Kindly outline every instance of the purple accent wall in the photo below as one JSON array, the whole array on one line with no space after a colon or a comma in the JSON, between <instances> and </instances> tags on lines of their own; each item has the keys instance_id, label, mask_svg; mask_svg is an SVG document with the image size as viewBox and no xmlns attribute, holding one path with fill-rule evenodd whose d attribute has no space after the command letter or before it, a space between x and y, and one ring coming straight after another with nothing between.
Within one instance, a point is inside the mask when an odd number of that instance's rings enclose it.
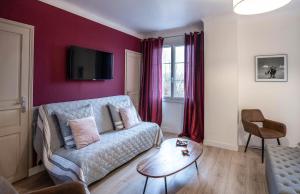
<instances>
[{"instance_id":1,"label":"purple accent wall","mask_svg":"<svg viewBox=\"0 0 300 194\"><path fill-rule=\"evenodd\" d=\"M140 50L140 39L86 19L35 0L1 0L0 13L0 17L16 21L35 26L34 61L34 81L33 102L35 106L42 104L56 102L93 98L123 94L124 90L125 64L125 49L128 49L139 52ZM67 66L66 62L67 52L67 48L71 45L76 45L88 48L107 51L114 53L114 79L103 81L71 81L67 80L66 72Z\"/></svg>"}]
</instances>

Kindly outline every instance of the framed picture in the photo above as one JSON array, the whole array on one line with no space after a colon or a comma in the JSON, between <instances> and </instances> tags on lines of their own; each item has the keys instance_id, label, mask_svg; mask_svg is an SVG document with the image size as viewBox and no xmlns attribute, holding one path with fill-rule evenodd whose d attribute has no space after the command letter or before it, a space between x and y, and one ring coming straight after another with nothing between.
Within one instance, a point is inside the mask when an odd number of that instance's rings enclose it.
<instances>
[{"instance_id":1,"label":"framed picture","mask_svg":"<svg viewBox=\"0 0 300 194\"><path fill-rule=\"evenodd\" d=\"M282 55L265 55L257 56L255 57L256 65L256 81L259 82L287 82L288 80L288 55L284 54L280 54Z\"/></svg>"}]
</instances>

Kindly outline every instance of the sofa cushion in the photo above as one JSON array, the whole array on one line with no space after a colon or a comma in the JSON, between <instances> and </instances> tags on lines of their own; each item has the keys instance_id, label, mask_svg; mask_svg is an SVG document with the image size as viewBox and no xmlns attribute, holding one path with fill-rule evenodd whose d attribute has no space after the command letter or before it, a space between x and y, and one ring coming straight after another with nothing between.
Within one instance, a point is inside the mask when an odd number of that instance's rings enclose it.
<instances>
[{"instance_id":1,"label":"sofa cushion","mask_svg":"<svg viewBox=\"0 0 300 194\"><path fill-rule=\"evenodd\" d=\"M100 140L100 138L95 121L94 117L88 117L84 118L71 120L69 122L70 128L71 128L74 139L76 146L77 149L80 149L89 145L95 142Z\"/></svg>"},{"instance_id":2,"label":"sofa cushion","mask_svg":"<svg viewBox=\"0 0 300 194\"><path fill-rule=\"evenodd\" d=\"M82 118L94 116L93 113L91 106L92 105L88 105L78 108L66 110L59 110L55 111L55 113L57 116L59 123L61 131L64 141L64 147L67 149L74 147L75 147L76 144L75 144L71 129L69 125L69 120L80 119Z\"/></svg>"},{"instance_id":3,"label":"sofa cushion","mask_svg":"<svg viewBox=\"0 0 300 194\"><path fill-rule=\"evenodd\" d=\"M272 145L268 145L266 151L266 173L268 185L269 193L272 194L300 194L300 148L295 148L282 146Z\"/></svg>"},{"instance_id":4,"label":"sofa cushion","mask_svg":"<svg viewBox=\"0 0 300 194\"><path fill-rule=\"evenodd\" d=\"M62 148L53 153L73 162L82 168L86 183L89 184L102 178L110 172L116 168L127 162L139 154L151 148L155 143L157 135L160 131L159 125L153 123L143 122L132 128L124 130L114 131L106 132L108 133L101 134L101 140L88 146L78 150L72 149L67 150Z\"/></svg>"}]
</instances>

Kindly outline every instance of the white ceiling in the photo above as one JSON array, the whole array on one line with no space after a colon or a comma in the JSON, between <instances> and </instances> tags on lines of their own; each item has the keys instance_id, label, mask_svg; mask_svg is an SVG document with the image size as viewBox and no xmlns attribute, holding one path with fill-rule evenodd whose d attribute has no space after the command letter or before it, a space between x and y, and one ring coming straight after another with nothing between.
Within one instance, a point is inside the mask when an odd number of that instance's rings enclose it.
<instances>
[{"instance_id":1,"label":"white ceiling","mask_svg":"<svg viewBox=\"0 0 300 194\"><path fill-rule=\"evenodd\" d=\"M230 12L232 7L231 0L87 0L62 0L67 1L91 12L113 21L117 23L124 24L128 27L140 33L146 33L180 27L193 24L199 22L203 16L210 14L224 12Z\"/></svg>"},{"instance_id":2,"label":"white ceiling","mask_svg":"<svg viewBox=\"0 0 300 194\"><path fill-rule=\"evenodd\" d=\"M232 0L39 0L82 16L127 33L137 36L141 36L153 32L167 30L196 24L201 22L204 17L232 13ZM293 7L296 3L299 7L300 0L294 0L286 7Z\"/></svg>"}]
</instances>

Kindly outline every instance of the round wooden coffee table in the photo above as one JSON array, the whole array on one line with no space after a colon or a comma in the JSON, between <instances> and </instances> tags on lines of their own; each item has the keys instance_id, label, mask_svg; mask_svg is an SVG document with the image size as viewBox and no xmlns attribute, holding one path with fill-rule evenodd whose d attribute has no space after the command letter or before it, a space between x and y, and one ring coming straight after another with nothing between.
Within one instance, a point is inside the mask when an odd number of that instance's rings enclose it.
<instances>
[{"instance_id":1,"label":"round wooden coffee table","mask_svg":"<svg viewBox=\"0 0 300 194\"><path fill-rule=\"evenodd\" d=\"M196 142L189 140L187 147L176 146L176 142L178 138L175 138L166 140L162 143L160 148L158 152L147 158L139 162L137 166L137 171L142 175L146 176L146 181L144 186L143 193L145 193L146 188L149 176L151 178L164 178L165 186L165 193L167 193L167 182L166 177L176 173L184 169L194 163L198 174L197 160L201 155L203 151L202 145ZM189 149L189 155L187 156L182 154L183 149ZM179 139L182 140L184 139Z\"/></svg>"}]
</instances>

